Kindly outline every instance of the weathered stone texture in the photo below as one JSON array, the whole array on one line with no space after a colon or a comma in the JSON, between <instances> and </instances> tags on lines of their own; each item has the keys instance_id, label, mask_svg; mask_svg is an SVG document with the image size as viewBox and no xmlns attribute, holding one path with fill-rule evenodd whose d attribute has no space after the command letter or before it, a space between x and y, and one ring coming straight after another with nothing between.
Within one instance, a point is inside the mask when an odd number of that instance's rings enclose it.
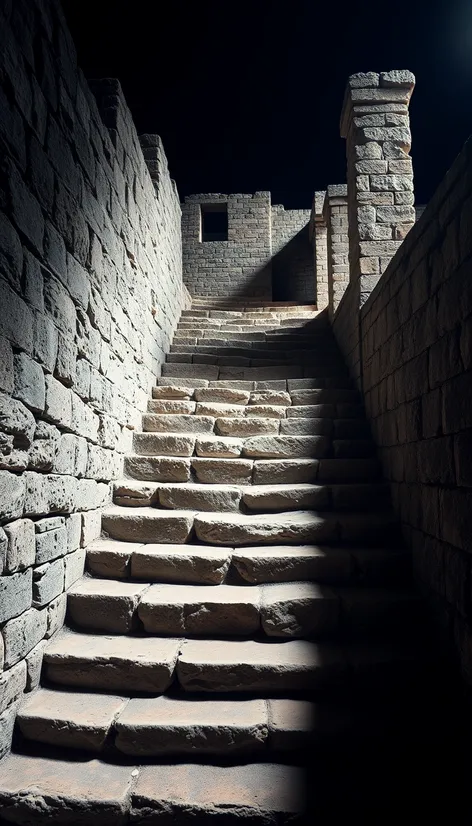
<instances>
[{"instance_id":1,"label":"weathered stone texture","mask_svg":"<svg viewBox=\"0 0 472 826\"><path fill-rule=\"evenodd\" d=\"M272 209L271 223L273 300L282 301L290 300L313 304L321 298L321 293L317 294L313 261L313 253L310 243L309 231L310 211L299 209L285 209L280 205L274 205Z\"/></svg>"},{"instance_id":2,"label":"weathered stone texture","mask_svg":"<svg viewBox=\"0 0 472 826\"><path fill-rule=\"evenodd\" d=\"M355 149L363 164L385 163L392 172L393 157L405 164L392 175L378 175L380 168L372 166L371 175L363 165L360 175L374 181L369 198L359 200L366 190L348 191L351 218L354 213L357 230L370 224L372 230L387 226L392 230L389 237L378 234L375 241L359 241L359 249L368 250L367 243L377 245L374 258L367 254L356 262L375 260L370 294L363 303L360 281L350 283L334 316L333 330L362 392L385 476L390 482L394 506L400 518L405 537L412 549L415 574L425 594L429 595L439 627L454 644L465 678L472 683L469 652L472 639L470 577L472 478L470 470L472 436L471 397L472 387L471 356L472 305L471 294L472 147L469 140L415 224L412 228L412 199L404 197L410 191L411 171L408 157L409 133L406 119L401 129L386 124L378 128L357 124L354 130L369 132L364 141L355 140ZM395 86L395 72L387 90L397 88L405 97L405 120L409 86ZM394 230L400 225L410 230L400 245ZM389 201L378 201L378 194L389 195Z\"/></svg>"},{"instance_id":3,"label":"weathered stone texture","mask_svg":"<svg viewBox=\"0 0 472 826\"><path fill-rule=\"evenodd\" d=\"M186 197L182 207L182 246L184 282L192 295L227 296L244 295L271 298L272 249L271 236L271 201L269 192L258 192L253 195L243 194L226 195L222 194L199 194ZM228 240L202 241L202 217L201 204L227 204L228 220Z\"/></svg>"},{"instance_id":4,"label":"weathered stone texture","mask_svg":"<svg viewBox=\"0 0 472 826\"><path fill-rule=\"evenodd\" d=\"M28 671L20 692L5 689L7 708L0 698L1 751L8 746L17 694L38 684L42 639L58 630L64 621L64 590L83 573L85 546L100 530L100 508L110 500L110 481L120 476L129 429L139 422L182 308L188 306L188 294L182 283L180 206L160 138L150 135L139 139L117 80L95 81L91 91L76 64L75 52L59 4L19 1L11 15L9 2L1 12L0 103L2 154L0 213L0 621L6 668Z\"/></svg>"}]
</instances>

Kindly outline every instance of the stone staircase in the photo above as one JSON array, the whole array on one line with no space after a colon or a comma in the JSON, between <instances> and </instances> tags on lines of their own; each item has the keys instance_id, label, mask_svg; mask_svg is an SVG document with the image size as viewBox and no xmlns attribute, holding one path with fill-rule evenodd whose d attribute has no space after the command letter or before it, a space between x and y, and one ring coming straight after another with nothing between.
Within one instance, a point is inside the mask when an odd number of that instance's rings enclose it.
<instances>
[{"instance_id":1,"label":"stone staircase","mask_svg":"<svg viewBox=\"0 0 472 826\"><path fill-rule=\"evenodd\" d=\"M45 650L42 687L25 701L18 716L16 750L0 767L0 810L7 820L26 824L49 822L81 824L162 823L296 823L313 812L333 811L340 783L347 800L362 802L363 759L372 747L371 771L382 754L396 757L395 742L403 753L424 737L423 712L429 713L423 689L436 665L424 625L422 602L409 585L409 557L403 548L361 404L351 385L325 317L310 306L223 302L211 307L196 298L191 310L183 313L173 343L125 465L125 477L114 485L114 503L103 514L103 537L87 548L87 575L68 592L68 625ZM340 768L352 752L350 768Z\"/></svg>"}]
</instances>

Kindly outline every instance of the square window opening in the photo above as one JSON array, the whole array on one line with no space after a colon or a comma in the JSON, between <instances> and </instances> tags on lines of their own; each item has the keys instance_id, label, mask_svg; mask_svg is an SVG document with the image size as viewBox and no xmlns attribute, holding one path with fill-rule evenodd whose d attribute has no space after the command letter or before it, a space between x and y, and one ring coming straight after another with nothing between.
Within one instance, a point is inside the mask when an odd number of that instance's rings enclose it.
<instances>
[{"instance_id":1,"label":"square window opening","mask_svg":"<svg viewBox=\"0 0 472 826\"><path fill-rule=\"evenodd\" d=\"M216 202L218 203L201 204L201 238L202 242L211 241L228 241L228 206L227 202Z\"/></svg>"}]
</instances>

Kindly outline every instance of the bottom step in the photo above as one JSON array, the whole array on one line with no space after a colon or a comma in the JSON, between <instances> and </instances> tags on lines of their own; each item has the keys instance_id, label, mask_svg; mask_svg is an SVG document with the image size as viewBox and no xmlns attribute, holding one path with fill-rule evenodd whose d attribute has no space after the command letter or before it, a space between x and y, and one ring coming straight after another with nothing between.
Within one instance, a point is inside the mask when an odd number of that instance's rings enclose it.
<instances>
[{"instance_id":1,"label":"bottom step","mask_svg":"<svg viewBox=\"0 0 472 826\"><path fill-rule=\"evenodd\" d=\"M211 765L180 764L137 767L111 764L96 760L84 761L66 761L13 754L0 763L0 810L4 820L25 826L45 826L53 823L58 826L122 826L130 821L145 824L194 824L207 817L218 824L224 815L224 824L247 822L260 825L296 823L304 807L304 771L291 766L276 764L251 764L224 767Z\"/></svg>"}]
</instances>

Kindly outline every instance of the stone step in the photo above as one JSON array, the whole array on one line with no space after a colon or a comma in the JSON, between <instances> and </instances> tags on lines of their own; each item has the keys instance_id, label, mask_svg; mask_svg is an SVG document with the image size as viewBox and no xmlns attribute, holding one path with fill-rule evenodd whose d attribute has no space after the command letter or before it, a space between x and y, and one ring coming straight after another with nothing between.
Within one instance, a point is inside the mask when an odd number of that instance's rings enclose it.
<instances>
[{"instance_id":1,"label":"stone step","mask_svg":"<svg viewBox=\"0 0 472 826\"><path fill-rule=\"evenodd\" d=\"M94 694L43 688L27 698L16 719L22 735L28 740L63 748L79 749L99 753L107 741L126 755L140 757L193 754L230 755L257 751L262 754L274 745L279 750L297 748L309 740L315 714L315 705L304 700L262 699L219 699L203 697L194 700L163 695L159 697L132 699L105 694Z\"/></svg>"},{"instance_id":2,"label":"stone step","mask_svg":"<svg viewBox=\"0 0 472 826\"><path fill-rule=\"evenodd\" d=\"M121 506L137 507L153 505L168 509L223 511L237 511L246 508L251 511L301 510L313 507L319 510L354 510L361 511L372 510L376 507L385 508L389 500L389 487L385 483L373 484L315 485L309 483L241 486L235 485L192 483L163 483L144 481L122 480L114 483L114 503Z\"/></svg>"},{"instance_id":3,"label":"stone step","mask_svg":"<svg viewBox=\"0 0 472 826\"><path fill-rule=\"evenodd\" d=\"M176 415L168 414L161 415L149 413L143 415L142 419L144 432L164 432L179 433L183 434L188 433L209 433L213 432L215 425L215 419L209 416L193 415Z\"/></svg>"},{"instance_id":4,"label":"stone step","mask_svg":"<svg viewBox=\"0 0 472 826\"><path fill-rule=\"evenodd\" d=\"M261 341L240 338L227 340L222 333L220 338L216 333L211 339L200 337L181 335L176 336L169 350L170 354L213 355L219 357L238 356L246 358L286 358L288 354L295 356L308 351L317 356L322 348L324 353L328 350L330 357L335 357L339 361L339 355L334 348L325 347L324 339L319 338L298 336L291 337L278 335Z\"/></svg>"},{"instance_id":5,"label":"stone step","mask_svg":"<svg viewBox=\"0 0 472 826\"><path fill-rule=\"evenodd\" d=\"M0 804L4 818L24 826L74 825L83 826L92 822L98 826L117 826L129 821L150 824L162 819L163 813L171 812L172 821L179 824L219 822L234 826L245 821L258 826L265 826L269 823L286 824L300 822L305 804L304 770L279 763L245 763L241 765L225 766L186 763L147 765L137 768L129 763L82 759L77 761L23 754L11 754L0 763Z\"/></svg>"},{"instance_id":6,"label":"stone step","mask_svg":"<svg viewBox=\"0 0 472 826\"><path fill-rule=\"evenodd\" d=\"M187 483L177 484L154 483L124 480L114 483L113 502L121 506L136 507L152 505L167 509L226 511L235 511L239 510L243 492L241 488L236 486L216 484Z\"/></svg>"},{"instance_id":7,"label":"stone step","mask_svg":"<svg viewBox=\"0 0 472 826\"><path fill-rule=\"evenodd\" d=\"M280 694L298 691L315 691L324 694L345 693L349 695L350 690L370 683L371 687L379 685L388 690L394 679L406 681L418 673L420 666L419 650L409 644L353 644L349 646L328 642L315 643L303 640L288 640L283 642L263 641L204 640L185 640L177 666L177 677L181 687L188 692L240 692Z\"/></svg>"},{"instance_id":8,"label":"stone step","mask_svg":"<svg viewBox=\"0 0 472 826\"><path fill-rule=\"evenodd\" d=\"M398 585L406 581L411 563L410 555L404 550L377 548L364 548L308 545L290 546L279 545L237 548L231 552L231 569L236 569L242 579L253 584L260 584L272 582L311 581L331 585L346 585L350 583L364 585Z\"/></svg>"},{"instance_id":9,"label":"stone step","mask_svg":"<svg viewBox=\"0 0 472 826\"><path fill-rule=\"evenodd\" d=\"M170 754L209 754L230 756L250 752L260 752L267 748L271 734L269 726L270 715L269 703L261 699L231 700L208 698L191 701L163 696L149 699L131 699L118 717L115 724L116 735L115 744L118 749L128 755L149 757ZM305 725L308 729L310 715L309 709L295 709L293 716L295 722L296 714L306 713ZM278 711L275 707L275 718Z\"/></svg>"},{"instance_id":10,"label":"stone step","mask_svg":"<svg viewBox=\"0 0 472 826\"><path fill-rule=\"evenodd\" d=\"M181 584L220 584L225 581L244 581L253 584L295 581L310 581L333 585L398 585L406 581L411 564L410 554L404 550L377 547L369 548L306 545L294 546L267 546L236 548L198 545L146 544L120 542L115 540L99 539L87 546L87 568L97 578L126 579L131 578L148 582L167 582Z\"/></svg>"},{"instance_id":11,"label":"stone step","mask_svg":"<svg viewBox=\"0 0 472 826\"><path fill-rule=\"evenodd\" d=\"M84 750L94 752L102 751L113 727L115 721L120 712L124 710L129 702L128 698L108 694L79 692L41 688L26 698L17 716L17 724L22 734L26 739L58 747Z\"/></svg>"},{"instance_id":12,"label":"stone step","mask_svg":"<svg viewBox=\"0 0 472 826\"><path fill-rule=\"evenodd\" d=\"M366 482L378 479L380 474L380 464L376 458L358 458L354 459L332 458L299 458L265 459L239 458L243 451L243 445L238 440L221 437L208 437L197 443L196 454L203 454L190 458L166 456L129 455L125 457L125 474L133 480L177 483L190 481L192 471L196 481L203 483L228 484L253 484L261 485L286 483L290 484L319 482L326 483ZM153 436L158 434L143 434L147 436ZM217 455L210 455L214 449Z\"/></svg>"},{"instance_id":13,"label":"stone step","mask_svg":"<svg viewBox=\"0 0 472 826\"><path fill-rule=\"evenodd\" d=\"M166 364L208 364L220 366L253 367L270 367L309 364L315 369L318 363L323 365L332 364L335 369L340 365L339 357L334 354L321 353L317 350L309 349L301 349L293 350L288 347L282 349L270 351L258 351L251 349L240 349L233 353L223 352L217 352L223 348L213 345L201 349L199 345L181 347L177 350L172 350L166 357Z\"/></svg>"},{"instance_id":14,"label":"stone step","mask_svg":"<svg viewBox=\"0 0 472 826\"><path fill-rule=\"evenodd\" d=\"M347 375L337 374L333 376L323 376L319 375L310 377L294 379L262 380L256 381L252 380L228 379L211 379L183 378L168 376L157 376L157 388L167 388L169 395L159 397L167 397L171 399L176 397L172 388L178 388L178 398L193 398L194 389L214 388L219 389L237 389L247 391L277 390L285 392L300 389L321 389L325 388L346 389L351 388L351 381ZM188 388L182 395L181 388ZM153 394L161 391L155 388ZM360 408L363 418L365 412Z\"/></svg>"},{"instance_id":15,"label":"stone step","mask_svg":"<svg viewBox=\"0 0 472 826\"><path fill-rule=\"evenodd\" d=\"M287 582L259 585L137 584L128 582L84 577L81 581L73 585L68 594L68 617L75 628L114 634L126 634L138 628L138 618L147 634L169 636L252 636L261 634L278 638L310 638L374 636L394 629L397 635L414 624L418 625L421 603L415 593L382 588L348 588L330 587L311 582Z\"/></svg>"},{"instance_id":16,"label":"stone step","mask_svg":"<svg viewBox=\"0 0 472 826\"><path fill-rule=\"evenodd\" d=\"M87 546L87 568L97 578L123 579L132 578L149 582L167 582L197 584L219 584L223 582L230 567L232 548L199 545L157 544L145 544L121 542L114 540L99 539Z\"/></svg>"},{"instance_id":17,"label":"stone step","mask_svg":"<svg viewBox=\"0 0 472 826\"><path fill-rule=\"evenodd\" d=\"M124 471L128 477L140 480L158 481L167 482L185 482L190 480L191 467L189 458L179 458L178 456L140 455L127 454L124 459ZM141 434L153 436L158 434Z\"/></svg>"},{"instance_id":18,"label":"stone step","mask_svg":"<svg viewBox=\"0 0 472 826\"><path fill-rule=\"evenodd\" d=\"M398 525L394 515L389 512L360 513L319 513L312 511L297 511L268 514L249 515L238 513L196 513L194 520L194 530L199 541L209 544L231 546L285 544L303 544L311 542L333 544L338 542L375 544L384 542L387 536L391 545L398 536Z\"/></svg>"},{"instance_id":19,"label":"stone step","mask_svg":"<svg viewBox=\"0 0 472 826\"><path fill-rule=\"evenodd\" d=\"M80 688L118 692L130 692L163 693L172 681L177 660L182 644L181 640L151 637L99 635L77 633L66 630L61 632L47 646L44 653L45 676L53 683Z\"/></svg>"},{"instance_id":20,"label":"stone step","mask_svg":"<svg viewBox=\"0 0 472 826\"><path fill-rule=\"evenodd\" d=\"M150 507L137 507L132 509L125 507L114 505L105 509L102 513L102 530L113 539L135 542L175 543L180 544L188 541L193 525L195 513L191 511L173 510L161 510Z\"/></svg>"},{"instance_id":21,"label":"stone step","mask_svg":"<svg viewBox=\"0 0 472 826\"><path fill-rule=\"evenodd\" d=\"M194 379L221 380L235 380L260 381L298 379L306 377L310 378L315 371L318 376L331 377L345 374L345 369L342 365L336 366L323 363L315 370L311 364L303 366L291 365L286 366L250 367L225 367L211 364L181 363L166 363L162 364L162 377L167 378L174 378L194 383Z\"/></svg>"}]
</instances>

